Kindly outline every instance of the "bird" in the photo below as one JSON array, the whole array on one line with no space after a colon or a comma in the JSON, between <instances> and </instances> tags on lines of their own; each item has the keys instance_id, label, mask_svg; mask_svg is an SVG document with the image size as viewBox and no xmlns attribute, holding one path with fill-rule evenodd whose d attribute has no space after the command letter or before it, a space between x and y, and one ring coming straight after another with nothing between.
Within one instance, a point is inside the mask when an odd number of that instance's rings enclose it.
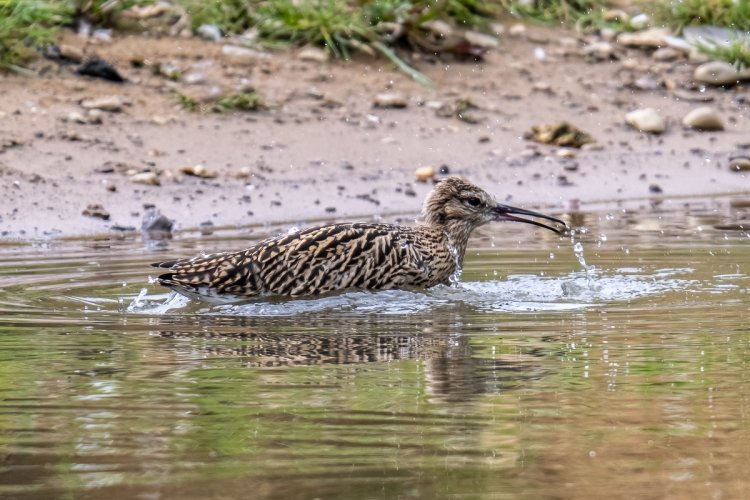
<instances>
[{"instance_id":1,"label":"bird","mask_svg":"<svg viewBox=\"0 0 750 500\"><path fill-rule=\"evenodd\" d=\"M168 270L156 278L157 283L188 297L215 303L229 303L259 299L312 297L356 290L373 291L391 289L425 289L441 284L449 285L455 282L462 266L469 238L474 229L494 221L513 221L535 225L563 235L567 228L566 223L555 217L498 203L491 194L461 177L451 176L440 180L426 197L422 209L422 222L412 226L377 223L336 223L312 227L262 240L243 250L217 253L155 263L151 266ZM554 226L532 219L519 216L526 216L551 222Z\"/></svg>"}]
</instances>

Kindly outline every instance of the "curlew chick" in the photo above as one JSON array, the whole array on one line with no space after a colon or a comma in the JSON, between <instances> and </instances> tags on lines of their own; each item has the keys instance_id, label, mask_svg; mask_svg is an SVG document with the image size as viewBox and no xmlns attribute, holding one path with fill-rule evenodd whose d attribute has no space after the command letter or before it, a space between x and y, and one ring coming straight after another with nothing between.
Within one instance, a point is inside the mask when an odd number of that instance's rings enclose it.
<instances>
[{"instance_id":1,"label":"curlew chick","mask_svg":"<svg viewBox=\"0 0 750 500\"><path fill-rule=\"evenodd\" d=\"M560 233L566 228L565 223L557 218L497 203L493 196L471 183L458 177L448 177L436 185L426 198L423 208L424 223L411 227L385 224L347 223L324 225L266 239L246 249L157 263L152 265L169 270L157 278L158 283L187 296L220 303L242 301L266 297L291 297L312 296L349 290L378 290L400 288L415 289L450 283L450 279L462 265L469 236L475 228L494 221L514 221L528 223ZM518 217L522 215L551 221L557 228L535 220Z\"/></svg>"}]
</instances>

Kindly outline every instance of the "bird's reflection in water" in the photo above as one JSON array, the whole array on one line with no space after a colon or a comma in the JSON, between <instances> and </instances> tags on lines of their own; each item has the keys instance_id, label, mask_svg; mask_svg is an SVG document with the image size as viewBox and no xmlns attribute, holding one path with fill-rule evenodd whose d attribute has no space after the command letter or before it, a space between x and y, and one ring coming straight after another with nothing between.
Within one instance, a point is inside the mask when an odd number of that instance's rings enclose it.
<instances>
[{"instance_id":1,"label":"bird's reflection in water","mask_svg":"<svg viewBox=\"0 0 750 500\"><path fill-rule=\"evenodd\" d=\"M476 356L472 344L472 334L467 334L461 312L450 306L419 314L399 315L310 315L302 319L298 317L238 317L226 316L200 317L198 327L193 323L191 329L179 327L185 318L162 318L162 328L151 333L165 341L171 340L189 341L190 350L199 350L202 357L233 357L249 368L266 368L330 364L388 363L403 360L421 360L427 393L430 397L450 402L467 400L478 394L503 391L517 386L524 381L539 378L544 374L536 360L545 354L540 350L527 352L523 357L503 356L494 357Z\"/></svg>"}]
</instances>

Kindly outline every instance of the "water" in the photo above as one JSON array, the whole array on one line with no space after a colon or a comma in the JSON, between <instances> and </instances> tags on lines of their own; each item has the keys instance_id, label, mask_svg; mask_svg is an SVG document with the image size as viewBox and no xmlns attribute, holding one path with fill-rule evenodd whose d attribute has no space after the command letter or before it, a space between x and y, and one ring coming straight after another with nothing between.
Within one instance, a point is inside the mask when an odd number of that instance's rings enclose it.
<instances>
[{"instance_id":1,"label":"water","mask_svg":"<svg viewBox=\"0 0 750 500\"><path fill-rule=\"evenodd\" d=\"M262 236L245 230L181 235L164 250L148 247L137 238L58 241L0 249L0 498L396 498L683 497L742 498L750 488L750 380L747 375L750 356L750 239L745 232L713 229L736 217L721 200L699 200L685 208L571 215L573 223L588 230L578 235L587 254L583 268L570 242L544 231L507 224L484 228L470 244L460 285L421 292L352 293L321 299L215 306L173 297L148 282L150 261L240 247Z\"/></svg>"}]
</instances>

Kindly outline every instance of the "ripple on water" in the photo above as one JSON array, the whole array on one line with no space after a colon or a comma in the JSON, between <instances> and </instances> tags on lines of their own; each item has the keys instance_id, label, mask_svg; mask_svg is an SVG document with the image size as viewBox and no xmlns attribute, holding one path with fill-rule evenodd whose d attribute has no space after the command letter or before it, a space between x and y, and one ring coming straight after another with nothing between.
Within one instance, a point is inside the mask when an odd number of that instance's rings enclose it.
<instances>
[{"instance_id":1,"label":"ripple on water","mask_svg":"<svg viewBox=\"0 0 750 500\"><path fill-rule=\"evenodd\" d=\"M586 272L572 273L555 277L526 274L512 275L501 281L462 282L455 286L439 286L426 291L389 290L376 292L357 291L319 298L305 299L262 301L206 307L199 312L207 314L254 316L291 316L308 313L331 312L390 314L409 314L443 306L459 304L478 311L562 311L591 307L613 302L634 300L675 291L699 288L699 281L686 278L693 269L659 269L648 272L637 268L617 269L609 273L590 269ZM126 309L130 313L158 315L184 308L192 303L178 294L147 295L145 288Z\"/></svg>"}]
</instances>

